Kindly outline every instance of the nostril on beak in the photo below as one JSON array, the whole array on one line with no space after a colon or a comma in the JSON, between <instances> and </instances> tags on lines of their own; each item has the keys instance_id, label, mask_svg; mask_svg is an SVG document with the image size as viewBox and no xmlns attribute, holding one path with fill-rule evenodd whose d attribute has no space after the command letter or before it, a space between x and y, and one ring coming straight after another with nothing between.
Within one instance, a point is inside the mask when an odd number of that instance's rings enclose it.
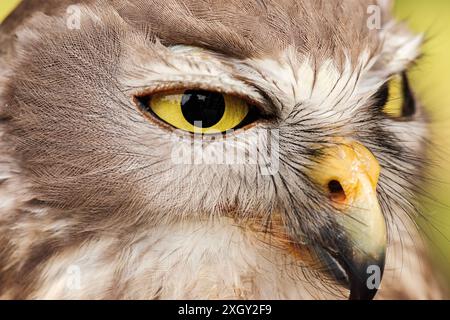
<instances>
[{"instance_id":1,"label":"nostril on beak","mask_svg":"<svg viewBox=\"0 0 450 320\"><path fill-rule=\"evenodd\" d=\"M346 199L347 198L344 190L340 182L336 180L331 180L328 184L328 189L330 194L330 198L332 201L339 202L344 202Z\"/></svg>"}]
</instances>

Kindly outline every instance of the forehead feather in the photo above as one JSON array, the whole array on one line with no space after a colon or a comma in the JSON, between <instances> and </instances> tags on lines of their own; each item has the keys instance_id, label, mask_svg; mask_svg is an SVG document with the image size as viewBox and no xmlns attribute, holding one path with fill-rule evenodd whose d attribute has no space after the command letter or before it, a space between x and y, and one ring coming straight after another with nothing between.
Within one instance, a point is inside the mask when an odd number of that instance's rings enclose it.
<instances>
[{"instance_id":1,"label":"forehead feather","mask_svg":"<svg viewBox=\"0 0 450 320\"><path fill-rule=\"evenodd\" d=\"M413 43L408 50L403 50L413 38L404 28L390 22L392 18L389 11L390 0L256 0L249 1L233 0L101 0L51 0L34 5L24 1L12 16L2 24L0 31L0 43L3 48L10 47L9 43L15 41L12 35L23 23L25 19L40 10L49 15L65 15L67 7L72 4L85 4L106 14L119 14L124 21L133 27L144 31L152 37L159 38L164 45L187 45L201 47L238 59L279 59L287 50L295 52L292 56L303 62L304 58L313 58L318 65L330 59L340 68L348 61L358 64L362 55L376 56L383 52L384 65L396 59L413 60L417 55L420 42ZM371 16L369 6L376 4L381 11L381 29L368 28L368 22ZM401 51L403 56L395 55ZM386 55L383 51L390 51ZM397 65L398 70L402 65Z\"/></svg>"},{"instance_id":2,"label":"forehead feather","mask_svg":"<svg viewBox=\"0 0 450 320\"><path fill-rule=\"evenodd\" d=\"M375 51L379 44L377 31L369 30L367 23L368 17L367 8L375 2L368 0L327 1L317 0L285 0L271 1L267 0L251 1L233 0L229 1L197 0L130 0L127 5L122 4L118 10L122 17L128 22L147 28L166 44L180 44L204 47L233 57L242 58L276 56L292 46L300 54L310 54L320 60L329 58L342 59L346 54L356 58L364 48Z\"/></svg>"}]
</instances>

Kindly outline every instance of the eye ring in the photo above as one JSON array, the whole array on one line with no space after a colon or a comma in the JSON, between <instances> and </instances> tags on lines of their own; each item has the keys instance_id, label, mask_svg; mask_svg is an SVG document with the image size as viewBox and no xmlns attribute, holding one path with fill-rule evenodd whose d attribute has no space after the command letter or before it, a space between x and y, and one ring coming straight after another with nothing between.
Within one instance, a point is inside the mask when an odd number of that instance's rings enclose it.
<instances>
[{"instance_id":1,"label":"eye ring","mask_svg":"<svg viewBox=\"0 0 450 320\"><path fill-rule=\"evenodd\" d=\"M139 109L146 119L167 129L172 130L180 130L192 134L199 134L213 136L229 134L232 131L251 128L260 118L260 114L255 106L248 103L247 100L235 95L214 91L198 89L185 89L183 90L171 90L156 92L149 94L133 95L133 102Z\"/></svg>"}]
</instances>

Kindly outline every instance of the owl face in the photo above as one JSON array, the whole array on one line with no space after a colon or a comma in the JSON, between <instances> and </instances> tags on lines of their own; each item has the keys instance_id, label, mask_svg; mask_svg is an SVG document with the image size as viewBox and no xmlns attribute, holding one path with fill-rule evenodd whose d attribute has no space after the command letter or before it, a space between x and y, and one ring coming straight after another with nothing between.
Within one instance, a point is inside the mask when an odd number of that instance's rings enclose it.
<instances>
[{"instance_id":1,"label":"owl face","mask_svg":"<svg viewBox=\"0 0 450 320\"><path fill-rule=\"evenodd\" d=\"M32 197L25 203L30 212L40 211L48 225L61 227L40 237L38 245L55 244L55 250L106 234L121 237L157 227L177 228L190 221L209 223L226 219L251 232L291 256L298 256L299 268L316 271L326 277L331 276L350 288L354 298L372 298L376 290L365 288L367 267L375 266L383 269L388 234L396 230L396 222L415 213L414 194L422 175L424 144L427 128L423 112L411 89L407 74L410 66L418 56L421 38L413 36L402 26L392 22L386 4L369 1L256 1L244 4L239 1L124 1L86 1L78 6L79 28L69 28L64 5L52 17L36 14L19 33L17 53L5 76L0 117L4 123L6 142ZM379 27L369 24L373 18L379 19Z\"/></svg>"}]
</instances>

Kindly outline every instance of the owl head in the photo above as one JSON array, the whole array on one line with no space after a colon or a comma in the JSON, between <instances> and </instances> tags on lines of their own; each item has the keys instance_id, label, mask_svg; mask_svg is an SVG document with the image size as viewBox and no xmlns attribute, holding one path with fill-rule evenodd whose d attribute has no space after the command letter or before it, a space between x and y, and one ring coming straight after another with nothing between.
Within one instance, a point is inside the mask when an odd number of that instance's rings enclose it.
<instances>
[{"instance_id":1,"label":"owl head","mask_svg":"<svg viewBox=\"0 0 450 320\"><path fill-rule=\"evenodd\" d=\"M321 1L314 0L250 1L148 0L80 1L48 1L39 8L29 8L20 23L8 24L13 31L2 34L6 48L2 58L0 120L2 146L11 177L20 182L19 208L1 216L10 231L3 236L12 247L20 248L25 261L9 264L17 270L25 266L32 276L43 270L37 266L65 249L107 236L124 240L147 232L154 235L163 230L179 230L190 224L210 226L226 223L242 230L255 246L282 253L300 272L331 280L333 286L350 288L352 298L373 298L378 287L366 285L372 274L383 275L387 246L402 224L416 214L415 196L423 176L427 123L425 113L412 91L407 72L420 54L421 39L392 19L388 2L371 0ZM227 238L202 245L225 249L233 245ZM187 237L181 247L193 240Z\"/></svg>"}]
</instances>

